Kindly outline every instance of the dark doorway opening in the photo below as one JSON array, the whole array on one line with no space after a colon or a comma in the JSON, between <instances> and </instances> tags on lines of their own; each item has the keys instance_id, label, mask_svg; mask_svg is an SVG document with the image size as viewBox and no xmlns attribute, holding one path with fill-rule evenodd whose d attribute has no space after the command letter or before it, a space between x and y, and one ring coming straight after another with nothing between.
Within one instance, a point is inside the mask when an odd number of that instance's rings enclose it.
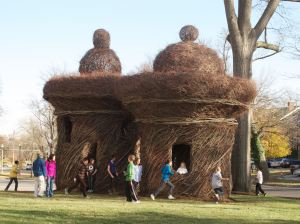
<instances>
[{"instance_id":1,"label":"dark doorway opening","mask_svg":"<svg viewBox=\"0 0 300 224\"><path fill-rule=\"evenodd\" d=\"M177 145L174 145L172 148L172 157L173 167L176 171L180 166L183 161L186 165L187 170L190 172L190 153L191 149L189 145L181 144Z\"/></svg>"},{"instance_id":2,"label":"dark doorway opening","mask_svg":"<svg viewBox=\"0 0 300 224\"><path fill-rule=\"evenodd\" d=\"M64 117L63 119L65 120L63 120L65 131L65 143L70 143L71 141L71 137L72 129L73 125L70 117Z\"/></svg>"}]
</instances>

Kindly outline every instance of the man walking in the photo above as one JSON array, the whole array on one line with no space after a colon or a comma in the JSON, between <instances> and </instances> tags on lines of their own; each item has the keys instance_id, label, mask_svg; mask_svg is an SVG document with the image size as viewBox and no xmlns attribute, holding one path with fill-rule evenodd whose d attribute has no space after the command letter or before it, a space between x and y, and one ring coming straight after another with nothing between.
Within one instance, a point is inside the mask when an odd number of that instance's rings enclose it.
<instances>
[{"instance_id":1,"label":"man walking","mask_svg":"<svg viewBox=\"0 0 300 224\"><path fill-rule=\"evenodd\" d=\"M44 184L47 177L47 174L44 160L41 158L41 154L38 153L37 155L37 159L33 162L33 169L35 184L35 188L34 197L43 197L44 191Z\"/></svg>"}]
</instances>

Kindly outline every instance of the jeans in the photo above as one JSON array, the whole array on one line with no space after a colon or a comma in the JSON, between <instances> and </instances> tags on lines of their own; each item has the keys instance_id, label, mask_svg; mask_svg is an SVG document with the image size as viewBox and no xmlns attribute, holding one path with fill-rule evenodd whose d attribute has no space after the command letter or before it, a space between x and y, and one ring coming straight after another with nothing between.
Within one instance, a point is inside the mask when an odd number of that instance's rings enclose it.
<instances>
[{"instance_id":1,"label":"jeans","mask_svg":"<svg viewBox=\"0 0 300 224\"><path fill-rule=\"evenodd\" d=\"M133 183L136 190L137 192L138 183L140 183L133 180Z\"/></svg>"},{"instance_id":2,"label":"jeans","mask_svg":"<svg viewBox=\"0 0 300 224\"><path fill-rule=\"evenodd\" d=\"M13 181L15 182L15 191L17 191L18 186L18 182L17 178L10 178L10 181L5 189L6 190L8 190Z\"/></svg>"},{"instance_id":3,"label":"jeans","mask_svg":"<svg viewBox=\"0 0 300 224\"><path fill-rule=\"evenodd\" d=\"M35 182L35 186L34 197L38 197L37 196L43 197L44 191L44 176L37 176L39 177L34 177Z\"/></svg>"},{"instance_id":4,"label":"jeans","mask_svg":"<svg viewBox=\"0 0 300 224\"><path fill-rule=\"evenodd\" d=\"M214 189L215 193L219 195L219 196L224 194L224 191L222 187L218 187L220 188L216 188ZM218 202L218 199L216 199L216 202Z\"/></svg>"},{"instance_id":5,"label":"jeans","mask_svg":"<svg viewBox=\"0 0 300 224\"><path fill-rule=\"evenodd\" d=\"M87 196L86 191L86 184L83 178L77 177L76 178L76 183L74 183L74 185L70 188L68 190L69 193L74 189L78 187L79 184L81 184L83 192L83 196L85 197Z\"/></svg>"},{"instance_id":6,"label":"jeans","mask_svg":"<svg viewBox=\"0 0 300 224\"><path fill-rule=\"evenodd\" d=\"M46 196L49 197L53 197L53 186L54 180L53 176L50 176L47 180L46 185L47 183L46 188Z\"/></svg>"},{"instance_id":7,"label":"jeans","mask_svg":"<svg viewBox=\"0 0 300 224\"><path fill-rule=\"evenodd\" d=\"M125 192L127 200L127 201L131 202L133 198L134 201L138 201L139 199L138 200L138 195L134 186L133 185L134 180L129 180L131 181L126 181L125 188Z\"/></svg>"},{"instance_id":8,"label":"jeans","mask_svg":"<svg viewBox=\"0 0 300 224\"><path fill-rule=\"evenodd\" d=\"M259 191L263 194L265 194L264 190L261 188L261 184L259 183L257 183L256 186L256 195L259 195Z\"/></svg>"},{"instance_id":9,"label":"jeans","mask_svg":"<svg viewBox=\"0 0 300 224\"><path fill-rule=\"evenodd\" d=\"M110 191L112 186L112 182L114 179L115 183L114 189L116 190L118 182L118 176L117 178L116 173L112 174L114 177L113 179L110 175L109 189Z\"/></svg>"},{"instance_id":10,"label":"jeans","mask_svg":"<svg viewBox=\"0 0 300 224\"><path fill-rule=\"evenodd\" d=\"M89 189L92 190L94 189L94 185L95 175L89 175L88 178Z\"/></svg>"},{"instance_id":11,"label":"jeans","mask_svg":"<svg viewBox=\"0 0 300 224\"><path fill-rule=\"evenodd\" d=\"M169 195L173 195L172 194L174 187L174 186L169 180L163 179L162 178L160 186L158 187L154 193L153 194L155 198L156 196L164 187L166 185L170 187Z\"/></svg>"}]
</instances>

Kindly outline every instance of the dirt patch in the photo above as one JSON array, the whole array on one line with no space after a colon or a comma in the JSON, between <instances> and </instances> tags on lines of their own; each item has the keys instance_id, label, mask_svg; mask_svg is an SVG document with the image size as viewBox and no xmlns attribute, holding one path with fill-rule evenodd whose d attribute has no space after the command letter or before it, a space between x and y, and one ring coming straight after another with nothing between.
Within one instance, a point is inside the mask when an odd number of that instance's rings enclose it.
<instances>
[{"instance_id":1,"label":"dirt patch","mask_svg":"<svg viewBox=\"0 0 300 224\"><path fill-rule=\"evenodd\" d=\"M245 195L255 196L257 195L253 192L245 192L233 191L231 192L232 194Z\"/></svg>"}]
</instances>

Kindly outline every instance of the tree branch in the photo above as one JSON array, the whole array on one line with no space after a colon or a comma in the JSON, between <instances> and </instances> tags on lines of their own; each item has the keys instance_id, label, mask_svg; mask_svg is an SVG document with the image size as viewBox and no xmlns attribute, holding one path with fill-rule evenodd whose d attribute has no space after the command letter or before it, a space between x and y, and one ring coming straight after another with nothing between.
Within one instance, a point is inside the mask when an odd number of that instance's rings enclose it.
<instances>
[{"instance_id":1,"label":"tree branch","mask_svg":"<svg viewBox=\"0 0 300 224\"><path fill-rule=\"evenodd\" d=\"M283 49L279 50L279 46L274 45L266 43L261 41L257 41L256 43L256 47L258 48L262 48L270 50L273 50L277 52L277 53Z\"/></svg>"},{"instance_id":2,"label":"tree branch","mask_svg":"<svg viewBox=\"0 0 300 224\"><path fill-rule=\"evenodd\" d=\"M238 3L238 25L239 29L242 33L246 33L247 31L251 29L251 21L250 23L251 18L252 0L239 0Z\"/></svg>"},{"instance_id":3,"label":"tree branch","mask_svg":"<svg viewBox=\"0 0 300 224\"><path fill-rule=\"evenodd\" d=\"M234 41L228 40L231 44L235 42L241 42L240 33L238 25L238 19L235 13L234 5L233 0L224 0L224 3L226 15L227 20L228 28L230 35L228 38L233 38L236 40Z\"/></svg>"},{"instance_id":4,"label":"tree branch","mask_svg":"<svg viewBox=\"0 0 300 224\"><path fill-rule=\"evenodd\" d=\"M264 30L268 23L275 11L278 5L281 0L270 0L270 1L265 10L263 14L259 20L254 28L255 33L256 37L256 39L258 39L262 32Z\"/></svg>"}]
</instances>

